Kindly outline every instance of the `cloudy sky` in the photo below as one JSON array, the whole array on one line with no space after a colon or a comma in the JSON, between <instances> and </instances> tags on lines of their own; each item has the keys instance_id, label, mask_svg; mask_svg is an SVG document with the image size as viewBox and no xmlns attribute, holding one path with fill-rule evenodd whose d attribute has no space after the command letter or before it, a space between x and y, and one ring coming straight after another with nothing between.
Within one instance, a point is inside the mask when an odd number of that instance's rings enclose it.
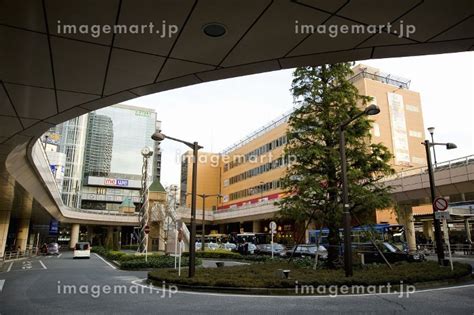
<instances>
[{"instance_id":1,"label":"cloudy sky","mask_svg":"<svg viewBox=\"0 0 474 315\"><path fill-rule=\"evenodd\" d=\"M279 117L293 108L292 97L289 91L292 77L292 69L272 72L201 84L138 98L125 103L127 104L152 108L156 110L161 121L163 133L188 141L197 141L204 146L204 151L218 152L238 141L263 125ZM447 151L440 146L437 150L437 160L442 161L463 157L474 153L474 52L463 53L358 61L367 65L376 67L385 72L411 79L410 89L420 92L423 106L425 127L435 126L435 141L456 143L459 149ZM187 146L171 141L165 141L162 145L162 181L164 185L178 184L180 175L179 156L187 150Z\"/></svg>"}]
</instances>

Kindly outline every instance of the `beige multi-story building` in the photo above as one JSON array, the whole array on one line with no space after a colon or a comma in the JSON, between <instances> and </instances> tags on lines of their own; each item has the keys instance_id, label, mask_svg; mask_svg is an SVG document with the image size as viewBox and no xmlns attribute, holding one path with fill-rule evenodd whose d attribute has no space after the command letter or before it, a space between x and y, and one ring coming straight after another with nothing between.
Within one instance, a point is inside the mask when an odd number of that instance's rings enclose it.
<instances>
[{"instance_id":1,"label":"beige multi-story building","mask_svg":"<svg viewBox=\"0 0 474 315\"><path fill-rule=\"evenodd\" d=\"M200 153L198 173L198 194L222 194L219 203L217 198L206 201L206 210L216 209L216 213L238 210L281 198L284 193L280 186L280 180L285 174L287 162L283 158L283 152L286 142L287 123L291 112L272 122L219 154L207 153ZM354 74L350 79L362 95L373 96L373 102L381 108L380 114L371 117L373 124L371 141L375 143L383 143L394 155L391 165L397 171L426 165L424 148L421 143L424 139L424 129L422 109L419 93L409 89L410 80L383 73L378 69L358 64L353 70ZM216 219L214 228L222 232L255 231L264 231L268 221L273 218L274 213L268 214L267 218L256 220L246 211L242 211L243 215L224 222L227 226L231 223L236 223L230 228L222 228ZM191 191L191 159L185 158L182 166L181 199L190 207L190 198L185 195ZM278 230L282 233L292 234L296 228L290 223L282 223Z\"/></svg>"}]
</instances>

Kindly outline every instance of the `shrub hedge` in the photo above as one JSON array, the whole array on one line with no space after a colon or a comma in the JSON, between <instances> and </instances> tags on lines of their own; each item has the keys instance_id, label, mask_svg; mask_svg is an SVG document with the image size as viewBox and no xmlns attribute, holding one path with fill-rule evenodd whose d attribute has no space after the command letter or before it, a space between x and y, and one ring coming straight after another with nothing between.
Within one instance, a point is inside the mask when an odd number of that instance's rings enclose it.
<instances>
[{"instance_id":1,"label":"shrub hedge","mask_svg":"<svg viewBox=\"0 0 474 315\"><path fill-rule=\"evenodd\" d=\"M363 268L355 269L353 277L347 278L344 274L344 270L339 270L320 269L314 270L310 267L306 267L301 263L290 263L278 261L262 264L255 264L218 268L200 268L196 270L196 274L194 278L178 277L176 270L163 269L149 272L148 278L154 282L159 283L163 281L173 284L227 287L272 288L294 288L296 280L301 285L323 286L334 285L388 285L399 285L401 280L405 284L411 284L438 280L457 279L471 274L471 266L467 264L455 263L453 273L448 267L440 267L436 262L406 263L393 264L393 271L384 265L367 266ZM277 272L278 269L290 269L290 279L281 279Z\"/></svg>"},{"instance_id":2,"label":"shrub hedge","mask_svg":"<svg viewBox=\"0 0 474 315\"><path fill-rule=\"evenodd\" d=\"M238 253L220 249L216 250L207 250L203 252L198 250L196 253L196 258L213 259L219 259L240 260L244 260L258 262L262 262L270 260L271 258L270 256L256 255L242 255ZM184 258L189 256L189 252L184 252L183 254Z\"/></svg>"},{"instance_id":3,"label":"shrub hedge","mask_svg":"<svg viewBox=\"0 0 474 315\"><path fill-rule=\"evenodd\" d=\"M174 257L164 255L155 253L148 255L147 262L144 255L128 254L123 252L117 251L109 251L104 248L105 247L97 246L92 248L92 251L108 259L113 261L117 261L120 265L120 269L128 270L148 268L174 268ZM188 258L183 256L182 261L182 266L188 266ZM201 259L196 259L196 265L201 265L202 263Z\"/></svg>"}]
</instances>

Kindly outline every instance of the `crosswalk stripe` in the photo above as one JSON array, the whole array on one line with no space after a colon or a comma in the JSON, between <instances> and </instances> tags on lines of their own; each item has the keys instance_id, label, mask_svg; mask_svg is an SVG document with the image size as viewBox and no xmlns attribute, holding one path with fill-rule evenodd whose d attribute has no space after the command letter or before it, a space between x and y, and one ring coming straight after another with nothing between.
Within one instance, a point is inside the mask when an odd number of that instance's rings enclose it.
<instances>
[{"instance_id":1,"label":"crosswalk stripe","mask_svg":"<svg viewBox=\"0 0 474 315\"><path fill-rule=\"evenodd\" d=\"M0 280L0 294L2 292L5 281L6 280Z\"/></svg>"}]
</instances>

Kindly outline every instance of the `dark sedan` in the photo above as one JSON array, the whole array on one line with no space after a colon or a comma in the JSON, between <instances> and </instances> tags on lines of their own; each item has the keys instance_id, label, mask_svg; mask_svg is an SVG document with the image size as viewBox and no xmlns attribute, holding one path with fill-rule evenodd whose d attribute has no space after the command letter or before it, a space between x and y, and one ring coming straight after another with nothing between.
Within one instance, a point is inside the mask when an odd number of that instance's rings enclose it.
<instances>
[{"instance_id":1,"label":"dark sedan","mask_svg":"<svg viewBox=\"0 0 474 315\"><path fill-rule=\"evenodd\" d=\"M315 257L316 253L317 251L320 259L327 259L327 251L325 247L321 245L319 245L318 251L316 245L306 244L301 244L299 245L295 245L292 249L285 251L283 251L280 255L283 257Z\"/></svg>"},{"instance_id":2,"label":"dark sedan","mask_svg":"<svg viewBox=\"0 0 474 315\"><path fill-rule=\"evenodd\" d=\"M272 253L272 244L260 244L256 246L256 248L255 252L258 254L271 255ZM277 243L273 243L273 254L276 255L280 255L284 250L285 252L285 247L282 245Z\"/></svg>"},{"instance_id":3,"label":"dark sedan","mask_svg":"<svg viewBox=\"0 0 474 315\"><path fill-rule=\"evenodd\" d=\"M354 243L353 246L356 252L364 255L364 263L385 263L385 261L380 253L383 253L388 262L392 263L401 261L416 262L425 260L424 254L418 253L407 253L399 249L394 245L388 242L384 242L380 243L376 243L379 250L371 243Z\"/></svg>"}]
</instances>

